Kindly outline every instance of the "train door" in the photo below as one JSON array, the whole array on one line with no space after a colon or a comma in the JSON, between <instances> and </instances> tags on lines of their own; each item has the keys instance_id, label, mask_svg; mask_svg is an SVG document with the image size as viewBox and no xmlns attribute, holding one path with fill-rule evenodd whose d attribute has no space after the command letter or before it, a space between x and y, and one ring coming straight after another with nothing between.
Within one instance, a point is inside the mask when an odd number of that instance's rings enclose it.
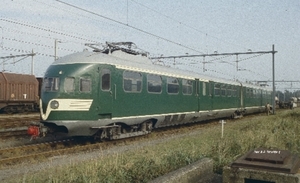
<instances>
[{"instance_id":1,"label":"train door","mask_svg":"<svg viewBox=\"0 0 300 183\"><path fill-rule=\"evenodd\" d=\"M103 68L99 68L99 76L98 103L98 114L100 119L107 118L112 118L112 114L113 94L112 77L111 73L112 69L111 67L107 67Z\"/></svg>"},{"instance_id":2,"label":"train door","mask_svg":"<svg viewBox=\"0 0 300 183\"><path fill-rule=\"evenodd\" d=\"M212 96L211 92L210 83L205 81L198 82L199 84L198 89L199 87L199 103L198 101L199 105L199 109L200 111L207 110L212 110Z\"/></svg>"},{"instance_id":3,"label":"train door","mask_svg":"<svg viewBox=\"0 0 300 183\"><path fill-rule=\"evenodd\" d=\"M247 89L242 86L244 85L242 85L238 88L240 88L239 92L240 92L239 96L240 94L240 107L243 108L244 108L244 90L245 90Z\"/></svg>"},{"instance_id":4,"label":"train door","mask_svg":"<svg viewBox=\"0 0 300 183\"><path fill-rule=\"evenodd\" d=\"M201 104L200 97L200 84L199 79L195 79L195 88L194 86L195 90L195 96L197 100L198 105L197 106L197 111L200 111L200 102Z\"/></svg>"}]
</instances>

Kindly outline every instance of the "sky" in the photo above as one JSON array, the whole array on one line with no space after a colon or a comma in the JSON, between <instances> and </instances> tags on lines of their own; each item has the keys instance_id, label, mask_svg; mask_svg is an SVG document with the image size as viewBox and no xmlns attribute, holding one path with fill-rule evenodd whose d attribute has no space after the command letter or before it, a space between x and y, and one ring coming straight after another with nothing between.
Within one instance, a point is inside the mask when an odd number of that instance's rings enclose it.
<instances>
[{"instance_id":1,"label":"sky","mask_svg":"<svg viewBox=\"0 0 300 183\"><path fill-rule=\"evenodd\" d=\"M300 80L299 64L300 52L300 0L283 1L277 0L254 0L250 1L242 0L238 1L230 0L166 0L162 1L156 0L147 1L143 0L87 0L83 1L75 0L2 0L0 11L0 17L1 57L24 54L37 53L33 58L34 66L32 71L32 57L19 57L12 59L0 59L0 70L7 72L30 74L32 72L39 77L43 76L47 68L54 60L56 39L56 54L58 58L89 48L84 43L103 44L107 42L122 42L127 41L134 42L138 48L148 52L150 57L188 55L198 55L218 53L226 53L272 51L273 44L275 49L275 80L288 82L276 82L276 90L300 90L300 82L291 82ZM153 60L156 63L162 63L166 66L200 73L206 75L232 80L237 80L245 82L272 81L272 54L255 54L207 57L195 57Z\"/></svg>"}]
</instances>

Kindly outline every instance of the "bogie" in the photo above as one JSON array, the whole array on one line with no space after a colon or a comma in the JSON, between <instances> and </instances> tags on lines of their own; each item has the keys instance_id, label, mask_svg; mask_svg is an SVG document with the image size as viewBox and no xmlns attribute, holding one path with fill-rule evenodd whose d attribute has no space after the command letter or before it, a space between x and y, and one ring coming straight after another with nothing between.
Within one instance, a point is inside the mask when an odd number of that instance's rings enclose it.
<instances>
[{"instance_id":1,"label":"bogie","mask_svg":"<svg viewBox=\"0 0 300 183\"><path fill-rule=\"evenodd\" d=\"M128 126L124 124L115 125L111 125L103 127L102 127L98 130L94 136L94 139L107 140L111 140L125 138L143 135L150 133L151 133L152 129L152 125L153 125L151 121L147 121L137 125Z\"/></svg>"}]
</instances>

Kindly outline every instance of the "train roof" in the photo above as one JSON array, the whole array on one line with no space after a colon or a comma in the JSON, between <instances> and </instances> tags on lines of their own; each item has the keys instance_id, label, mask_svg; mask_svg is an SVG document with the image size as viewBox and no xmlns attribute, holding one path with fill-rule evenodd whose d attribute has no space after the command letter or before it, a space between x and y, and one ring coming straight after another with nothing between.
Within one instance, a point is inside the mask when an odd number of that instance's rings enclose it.
<instances>
[{"instance_id":1,"label":"train roof","mask_svg":"<svg viewBox=\"0 0 300 183\"><path fill-rule=\"evenodd\" d=\"M255 85L242 83L237 81L228 80L220 78L216 78L199 74L194 72L177 69L155 64L152 61L152 60L145 56L126 53L120 50L113 51L112 53L92 52L85 50L85 51L72 54L66 56L59 59L52 63L52 65L58 65L86 63L104 64L113 65L117 68L129 70L133 71L144 72L153 74L162 75L173 77L189 79L193 80L194 79L198 79L201 81L207 82L212 81L217 82L234 85L242 85L254 88L262 89L262 87Z\"/></svg>"}]
</instances>

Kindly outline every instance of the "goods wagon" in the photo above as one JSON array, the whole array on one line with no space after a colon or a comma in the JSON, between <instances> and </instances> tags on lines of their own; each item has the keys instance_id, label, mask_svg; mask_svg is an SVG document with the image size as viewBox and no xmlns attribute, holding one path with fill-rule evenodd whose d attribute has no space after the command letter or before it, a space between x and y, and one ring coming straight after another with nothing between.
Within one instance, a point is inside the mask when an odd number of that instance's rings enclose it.
<instances>
[{"instance_id":1,"label":"goods wagon","mask_svg":"<svg viewBox=\"0 0 300 183\"><path fill-rule=\"evenodd\" d=\"M37 104L39 99L39 83L37 79L36 79L34 75L19 74L13 73L8 73L0 72L0 112L12 113L29 111L33 111L38 108Z\"/></svg>"}]
</instances>

